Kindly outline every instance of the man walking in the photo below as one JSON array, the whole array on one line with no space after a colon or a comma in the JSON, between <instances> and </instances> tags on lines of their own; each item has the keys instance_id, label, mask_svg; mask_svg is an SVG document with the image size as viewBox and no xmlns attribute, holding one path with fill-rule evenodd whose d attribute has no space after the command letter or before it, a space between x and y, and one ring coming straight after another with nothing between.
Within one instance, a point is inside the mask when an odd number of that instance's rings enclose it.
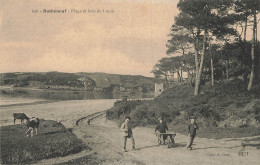
<instances>
[{"instance_id":1,"label":"man walking","mask_svg":"<svg viewBox=\"0 0 260 165\"><path fill-rule=\"evenodd\" d=\"M127 138L130 138L132 142L132 150L135 150L135 141L133 136L132 127L130 123L129 123L131 119L130 117L126 117L125 120L126 121L122 124L121 129L123 133L124 141L124 151L127 152L126 147Z\"/></svg>"},{"instance_id":2,"label":"man walking","mask_svg":"<svg viewBox=\"0 0 260 165\"><path fill-rule=\"evenodd\" d=\"M196 130L199 129L199 128L196 122L195 121L195 117L190 117L190 123L187 128L188 134L188 142L186 147L188 147L186 148L192 150L192 146L194 139L196 135Z\"/></svg>"}]
</instances>

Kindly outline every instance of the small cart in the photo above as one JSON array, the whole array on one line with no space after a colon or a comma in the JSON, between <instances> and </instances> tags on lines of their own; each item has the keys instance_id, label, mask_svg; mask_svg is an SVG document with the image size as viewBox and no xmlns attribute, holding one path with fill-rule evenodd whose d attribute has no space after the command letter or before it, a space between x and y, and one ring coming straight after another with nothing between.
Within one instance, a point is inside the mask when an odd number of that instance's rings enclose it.
<instances>
[{"instance_id":1,"label":"small cart","mask_svg":"<svg viewBox=\"0 0 260 165\"><path fill-rule=\"evenodd\" d=\"M169 148L173 147L174 142L175 144L174 138L176 135L176 133L155 133L158 139L158 144L161 145L162 143L161 138L164 138L161 136L167 136L168 145L168 149Z\"/></svg>"}]
</instances>

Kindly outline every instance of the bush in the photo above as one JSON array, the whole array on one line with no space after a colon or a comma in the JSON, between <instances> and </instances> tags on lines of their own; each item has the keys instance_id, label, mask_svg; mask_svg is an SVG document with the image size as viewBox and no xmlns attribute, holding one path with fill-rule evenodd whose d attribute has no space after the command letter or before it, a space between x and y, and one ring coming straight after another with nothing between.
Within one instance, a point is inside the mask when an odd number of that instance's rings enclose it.
<instances>
[{"instance_id":1,"label":"bush","mask_svg":"<svg viewBox=\"0 0 260 165\"><path fill-rule=\"evenodd\" d=\"M117 119L121 117L121 116L126 117L124 116L129 116L130 112L134 109L135 109L135 107L141 104L143 104L143 102L139 100L135 101L119 101L115 102L114 106L111 109L107 110L106 115L108 119Z\"/></svg>"},{"instance_id":2,"label":"bush","mask_svg":"<svg viewBox=\"0 0 260 165\"><path fill-rule=\"evenodd\" d=\"M189 116L194 115L198 117L198 122L201 127L217 127L220 123L229 118L231 114L237 115L237 119L242 112L245 106L255 98L260 98L259 92L253 91L248 92L246 89L246 84L237 78L236 80L220 82L216 83L214 87L207 85L201 86L201 93L198 97L193 95L194 88L183 85L175 86L166 90L162 94L151 101L129 102L124 105L120 103L121 104L116 105L107 112L107 119L122 120L122 115L121 110L126 108L127 115L131 115L134 125L141 126L151 124L156 124L158 117L164 118L168 123L172 123L176 127L181 127L185 128L188 122ZM260 120L260 111L258 106L256 104L254 112L247 114L243 113L242 117L246 119L249 115L254 114L256 120ZM255 86L254 89L259 89L259 86Z\"/></svg>"}]
</instances>

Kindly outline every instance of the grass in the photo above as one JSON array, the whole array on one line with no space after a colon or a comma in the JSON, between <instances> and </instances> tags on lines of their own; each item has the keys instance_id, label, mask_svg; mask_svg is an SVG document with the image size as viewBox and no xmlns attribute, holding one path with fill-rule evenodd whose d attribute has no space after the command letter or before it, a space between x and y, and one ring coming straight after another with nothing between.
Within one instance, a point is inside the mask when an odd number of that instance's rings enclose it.
<instances>
[{"instance_id":1,"label":"grass","mask_svg":"<svg viewBox=\"0 0 260 165\"><path fill-rule=\"evenodd\" d=\"M25 132L27 131L27 127L23 124L6 126L2 126L1 129L0 141L1 145L1 164L26 164L38 161L38 160L64 156L82 151L86 147L83 142L78 139L71 131L67 129L61 124L55 121L49 120L40 120L40 126L38 131L38 135L31 137L26 137Z\"/></svg>"},{"instance_id":2,"label":"grass","mask_svg":"<svg viewBox=\"0 0 260 165\"><path fill-rule=\"evenodd\" d=\"M203 137L214 138L241 137L247 136L260 135L260 126L259 122L260 118L260 85L256 85L252 91L246 91L246 84L240 80L236 79L231 81L218 82L214 87L206 84L201 87L201 93L198 97L193 95L194 88L186 85L180 85L170 88L157 97L152 101L147 101L135 102L131 101L118 103L113 107L107 111L107 118L118 122L118 123L122 122L124 116L130 116L134 126L144 126L157 124L157 119L160 117L164 118L167 122L170 128L178 132L185 134L186 127L189 121L189 116L196 116L200 128L200 133ZM124 110L124 114L121 112Z\"/></svg>"}]
</instances>

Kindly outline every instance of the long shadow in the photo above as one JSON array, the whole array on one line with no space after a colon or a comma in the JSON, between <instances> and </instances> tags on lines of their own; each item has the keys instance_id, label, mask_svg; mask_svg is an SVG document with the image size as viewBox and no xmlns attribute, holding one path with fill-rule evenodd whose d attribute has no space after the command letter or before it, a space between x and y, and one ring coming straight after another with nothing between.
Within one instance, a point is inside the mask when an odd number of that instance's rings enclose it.
<instances>
[{"instance_id":1,"label":"long shadow","mask_svg":"<svg viewBox=\"0 0 260 165\"><path fill-rule=\"evenodd\" d=\"M247 146L256 147L258 150L260 147L260 143L256 144L248 144L244 146Z\"/></svg>"},{"instance_id":2,"label":"long shadow","mask_svg":"<svg viewBox=\"0 0 260 165\"><path fill-rule=\"evenodd\" d=\"M138 148L136 148L136 150L140 150L144 149L151 148L159 146L160 145L153 145L149 146L146 146Z\"/></svg>"},{"instance_id":3,"label":"long shadow","mask_svg":"<svg viewBox=\"0 0 260 165\"><path fill-rule=\"evenodd\" d=\"M228 139L224 141L244 141L242 140L247 139L249 141L260 141L260 137L256 137L256 138L249 139L245 138L237 139L238 138Z\"/></svg>"},{"instance_id":4,"label":"long shadow","mask_svg":"<svg viewBox=\"0 0 260 165\"><path fill-rule=\"evenodd\" d=\"M244 144L244 146L256 147L258 150L260 147L260 137L255 137L257 138L247 139L247 144ZM237 141L241 141L241 143L245 140L237 139L230 139L225 141L231 141L232 140Z\"/></svg>"},{"instance_id":5,"label":"long shadow","mask_svg":"<svg viewBox=\"0 0 260 165\"><path fill-rule=\"evenodd\" d=\"M173 146L173 148L181 148L186 147L186 143L175 143Z\"/></svg>"},{"instance_id":6,"label":"long shadow","mask_svg":"<svg viewBox=\"0 0 260 165\"><path fill-rule=\"evenodd\" d=\"M241 141L241 139L226 139L228 140L223 140L226 141Z\"/></svg>"},{"instance_id":7,"label":"long shadow","mask_svg":"<svg viewBox=\"0 0 260 165\"><path fill-rule=\"evenodd\" d=\"M249 141L260 141L260 137L256 137L256 138L249 139Z\"/></svg>"},{"instance_id":8,"label":"long shadow","mask_svg":"<svg viewBox=\"0 0 260 165\"><path fill-rule=\"evenodd\" d=\"M174 145L170 148L181 148L186 146L186 143L177 143L173 144ZM136 148L136 150L140 150L149 148L158 147L162 145L157 145L159 144L156 145L146 146L138 148ZM163 145L167 147L168 145L167 144Z\"/></svg>"}]
</instances>

